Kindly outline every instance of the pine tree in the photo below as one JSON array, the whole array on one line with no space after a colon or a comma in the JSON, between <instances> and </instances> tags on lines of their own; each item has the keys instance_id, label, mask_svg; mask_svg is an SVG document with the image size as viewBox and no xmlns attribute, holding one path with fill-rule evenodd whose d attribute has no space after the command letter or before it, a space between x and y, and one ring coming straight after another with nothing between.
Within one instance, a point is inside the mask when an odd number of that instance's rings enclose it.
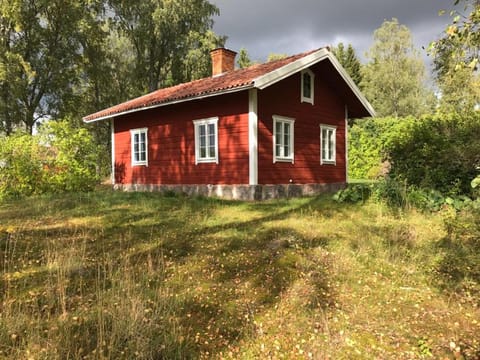
<instances>
[{"instance_id":1,"label":"pine tree","mask_svg":"<svg viewBox=\"0 0 480 360\"><path fill-rule=\"evenodd\" d=\"M361 71L361 64L358 58L352 45L348 44L346 51L343 43L339 43L337 46L332 49L332 51L341 64L345 69L355 83L356 85L360 87L362 78Z\"/></svg>"}]
</instances>

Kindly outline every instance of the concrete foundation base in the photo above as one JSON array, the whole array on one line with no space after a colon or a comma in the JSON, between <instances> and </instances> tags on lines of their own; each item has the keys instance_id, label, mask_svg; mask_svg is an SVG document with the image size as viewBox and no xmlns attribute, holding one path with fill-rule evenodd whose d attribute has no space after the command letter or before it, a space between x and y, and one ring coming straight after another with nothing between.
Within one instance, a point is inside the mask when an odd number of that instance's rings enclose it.
<instances>
[{"instance_id":1,"label":"concrete foundation base","mask_svg":"<svg viewBox=\"0 0 480 360\"><path fill-rule=\"evenodd\" d=\"M245 200L249 201L308 196L316 195L322 193L329 193L337 191L346 187L346 183L332 183L330 184L294 184L268 185L168 185L146 184L118 184L114 185L114 189L124 191L134 191L153 192L185 194L191 196L199 195L203 196L237 200Z\"/></svg>"}]
</instances>

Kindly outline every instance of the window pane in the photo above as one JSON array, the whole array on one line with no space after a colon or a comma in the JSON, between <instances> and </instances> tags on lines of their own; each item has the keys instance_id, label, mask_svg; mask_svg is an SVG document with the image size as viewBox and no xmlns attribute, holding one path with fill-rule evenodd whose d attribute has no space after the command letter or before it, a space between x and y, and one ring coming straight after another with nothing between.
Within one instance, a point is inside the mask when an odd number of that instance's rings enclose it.
<instances>
[{"instance_id":1,"label":"window pane","mask_svg":"<svg viewBox=\"0 0 480 360\"><path fill-rule=\"evenodd\" d=\"M280 157L281 155L281 145L277 143L276 145L275 152L275 156Z\"/></svg>"},{"instance_id":2,"label":"window pane","mask_svg":"<svg viewBox=\"0 0 480 360\"><path fill-rule=\"evenodd\" d=\"M304 73L303 76L303 96L306 98L310 98L311 96L311 78L309 74L308 73Z\"/></svg>"},{"instance_id":3,"label":"window pane","mask_svg":"<svg viewBox=\"0 0 480 360\"><path fill-rule=\"evenodd\" d=\"M202 147L201 149L200 147L200 158L206 158L206 147Z\"/></svg>"},{"instance_id":4,"label":"window pane","mask_svg":"<svg viewBox=\"0 0 480 360\"><path fill-rule=\"evenodd\" d=\"M282 123L280 122L276 122L275 125L276 125L275 128L275 134L281 134L282 130Z\"/></svg>"},{"instance_id":5,"label":"window pane","mask_svg":"<svg viewBox=\"0 0 480 360\"><path fill-rule=\"evenodd\" d=\"M209 137L209 146L215 146L215 136L214 134L210 134Z\"/></svg>"},{"instance_id":6,"label":"window pane","mask_svg":"<svg viewBox=\"0 0 480 360\"><path fill-rule=\"evenodd\" d=\"M214 158L215 156L215 146L210 146L209 149L209 157Z\"/></svg>"},{"instance_id":7,"label":"window pane","mask_svg":"<svg viewBox=\"0 0 480 360\"><path fill-rule=\"evenodd\" d=\"M208 134L211 135L213 134L214 136L215 132L215 125L213 124L208 124Z\"/></svg>"},{"instance_id":8,"label":"window pane","mask_svg":"<svg viewBox=\"0 0 480 360\"><path fill-rule=\"evenodd\" d=\"M333 161L335 156L335 142L334 131L332 130L330 130L329 135L330 135L329 138L330 142L329 143L329 147L330 151L329 155L329 159Z\"/></svg>"},{"instance_id":9,"label":"window pane","mask_svg":"<svg viewBox=\"0 0 480 360\"><path fill-rule=\"evenodd\" d=\"M327 150L326 152L327 146L327 133L326 129L322 129L322 142L321 146L322 150L322 160L326 160L327 154Z\"/></svg>"},{"instance_id":10,"label":"window pane","mask_svg":"<svg viewBox=\"0 0 480 360\"><path fill-rule=\"evenodd\" d=\"M283 145L282 144L282 137L281 132L277 132L279 133L276 133L275 140L277 146Z\"/></svg>"}]
</instances>

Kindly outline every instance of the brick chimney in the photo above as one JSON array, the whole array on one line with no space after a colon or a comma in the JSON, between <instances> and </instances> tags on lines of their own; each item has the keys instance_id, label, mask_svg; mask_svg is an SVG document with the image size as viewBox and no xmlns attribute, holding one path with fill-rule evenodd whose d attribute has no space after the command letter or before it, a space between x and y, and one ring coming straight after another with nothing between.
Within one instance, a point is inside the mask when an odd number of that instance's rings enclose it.
<instances>
[{"instance_id":1,"label":"brick chimney","mask_svg":"<svg viewBox=\"0 0 480 360\"><path fill-rule=\"evenodd\" d=\"M210 51L212 63L212 76L217 76L222 74L226 72L234 70L235 66L235 57L237 53L231 50L224 48L218 48Z\"/></svg>"}]
</instances>

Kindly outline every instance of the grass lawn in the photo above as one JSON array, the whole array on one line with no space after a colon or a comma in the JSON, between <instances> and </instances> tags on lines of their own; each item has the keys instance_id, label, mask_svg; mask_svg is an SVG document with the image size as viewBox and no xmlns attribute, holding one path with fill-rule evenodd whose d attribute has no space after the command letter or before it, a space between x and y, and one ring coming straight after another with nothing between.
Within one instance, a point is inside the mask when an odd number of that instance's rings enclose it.
<instances>
[{"instance_id":1,"label":"grass lawn","mask_svg":"<svg viewBox=\"0 0 480 360\"><path fill-rule=\"evenodd\" d=\"M251 203L199 198L167 197L157 194L98 191L87 194L73 194L33 198L0 203L0 358L17 359L183 359L187 358L282 359L425 359L474 359L480 357L480 302L473 291L456 291L454 277L446 271L451 256L443 223L448 214L423 214L412 211L394 212L379 204L348 205L335 203L329 196Z\"/></svg>"}]
</instances>

